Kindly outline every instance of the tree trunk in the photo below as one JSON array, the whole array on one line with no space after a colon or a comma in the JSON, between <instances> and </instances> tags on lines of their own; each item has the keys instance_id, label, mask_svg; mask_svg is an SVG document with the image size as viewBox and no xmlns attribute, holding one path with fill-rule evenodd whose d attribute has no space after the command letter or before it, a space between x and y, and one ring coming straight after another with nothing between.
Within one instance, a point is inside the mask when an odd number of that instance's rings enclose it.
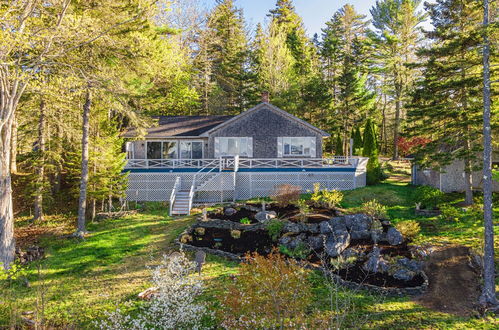
<instances>
[{"instance_id":1,"label":"tree trunk","mask_svg":"<svg viewBox=\"0 0 499 330\"><path fill-rule=\"evenodd\" d=\"M484 242L484 253L483 262L484 266L483 275L484 284L480 301L483 305L490 306L497 308L498 304L495 289L494 241L492 193L492 148L491 125L491 96L490 73L490 44L487 32L485 32L484 37L483 64L483 77L484 81L483 94L484 109L483 116L483 133L484 137L483 168L483 187L484 209L484 225L485 229ZM489 0L484 0L484 20L483 24L486 29L489 24Z\"/></svg>"},{"instance_id":2,"label":"tree trunk","mask_svg":"<svg viewBox=\"0 0 499 330\"><path fill-rule=\"evenodd\" d=\"M45 101L42 99L40 102L40 111L38 127L38 147L39 155L37 172L36 185L36 193L34 201L34 216L32 220L34 222L43 220L43 189L44 181L45 145L45 128L46 124L45 109Z\"/></svg>"},{"instance_id":3,"label":"tree trunk","mask_svg":"<svg viewBox=\"0 0 499 330\"><path fill-rule=\"evenodd\" d=\"M11 135L11 145L10 172L13 173L17 173L17 144L18 138L17 134L18 126L16 115L15 117L15 113L13 116L13 121Z\"/></svg>"},{"instance_id":4,"label":"tree trunk","mask_svg":"<svg viewBox=\"0 0 499 330\"><path fill-rule=\"evenodd\" d=\"M112 196L113 195L109 194L108 199L108 214L110 215L112 211L113 206L112 197Z\"/></svg>"},{"instance_id":5,"label":"tree trunk","mask_svg":"<svg viewBox=\"0 0 499 330\"><path fill-rule=\"evenodd\" d=\"M0 263L5 269L9 268L11 263L14 261L15 253L14 227L11 180L10 170L11 140L12 116L11 119L7 119L4 126L0 130Z\"/></svg>"},{"instance_id":6,"label":"tree trunk","mask_svg":"<svg viewBox=\"0 0 499 330\"><path fill-rule=\"evenodd\" d=\"M471 160L469 159L465 159L464 162L465 166L464 170L465 186L465 199L464 204L467 206L473 205L474 201L473 200L473 193L472 186L473 188L472 177L472 171Z\"/></svg>"},{"instance_id":7,"label":"tree trunk","mask_svg":"<svg viewBox=\"0 0 499 330\"><path fill-rule=\"evenodd\" d=\"M83 238L86 232L86 216L87 192L89 176L89 170L88 166L89 162L89 131L90 125L89 121L90 117L91 101L91 94L90 90L87 90L85 103L83 107L82 147L81 172L80 194L79 201L78 214L77 229L75 236Z\"/></svg>"},{"instance_id":8,"label":"tree trunk","mask_svg":"<svg viewBox=\"0 0 499 330\"><path fill-rule=\"evenodd\" d=\"M401 88L400 86L396 86L396 98L395 105L396 103L395 120L394 132L393 151L393 160L398 160L399 156L398 144L399 134L400 121L401 103Z\"/></svg>"},{"instance_id":9,"label":"tree trunk","mask_svg":"<svg viewBox=\"0 0 499 330\"><path fill-rule=\"evenodd\" d=\"M92 212L91 216L92 222L95 220L96 214L96 200L94 197L92 200Z\"/></svg>"}]
</instances>

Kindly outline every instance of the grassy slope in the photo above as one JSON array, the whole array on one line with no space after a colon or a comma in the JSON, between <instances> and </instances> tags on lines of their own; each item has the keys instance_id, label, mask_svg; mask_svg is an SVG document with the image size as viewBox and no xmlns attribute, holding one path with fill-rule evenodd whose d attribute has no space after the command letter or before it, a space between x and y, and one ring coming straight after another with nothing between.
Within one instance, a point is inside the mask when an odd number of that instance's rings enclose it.
<instances>
[{"instance_id":1,"label":"grassy slope","mask_svg":"<svg viewBox=\"0 0 499 330\"><path fill-rule=\"evenodd\" d=\"M167 217L163 209L115 220L110 220L88 226L92 234L84 241L77 241L71 238L61 239L50 235L42 239L41 244L47 247L48 257L41 264L40 276L34 264L25 272L31 284L29 288L23 285L21 280L15 281L7 291L3 289L0 301L0 327L8 325L8 315L10 311L35 311L37 299L45 298L45 315L52 325L65 325L88 326L92 320L102 316L103 311L113 309L118 304L130 299L135 300L136 294L149 285L148 280L150 274L146 266L153 265L166 250L177 235L192 222L192 217L173 220ZM381 300L361 292L346 291L341 294L352 299L354 309L343 326L358 325L359 319L368 318L365 328L491 328L494 321L490 319L467 319L428 310L406 298L393 298ZM394 223L407 219L417 219L422 224L423 230L420 241L449 242L476 245L480 236L480 223L446 223L434 218L416 218L413 213L412 187L402 184L387 183L346 192L342 207L353 208L374 197L380 202L388 206L388 213ZM209 256L203 274L209 286L204 299L211 301L218 285L226 280L228 275L237 273L237 265L217 257ZM327 309L327 292L323 278L314 276L315 296L315 307ZM451 196L451 202L459 202L459 196ZM57 222L48 222L46 226L61 226Z\"/></svg>"}]
</instances>

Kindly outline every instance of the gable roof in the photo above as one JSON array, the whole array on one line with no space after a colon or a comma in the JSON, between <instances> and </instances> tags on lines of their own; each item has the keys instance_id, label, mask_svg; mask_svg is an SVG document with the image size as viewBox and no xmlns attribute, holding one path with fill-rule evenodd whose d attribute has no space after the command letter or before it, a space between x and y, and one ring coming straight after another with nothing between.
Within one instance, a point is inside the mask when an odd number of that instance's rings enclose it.
<instances>
[{"instance_id":1,"label":"gable roof","mask_svg":"<svg viewBox=\"0 0 499 330\"><path fill-rule=\"evenodd\" d=\"M319 133L324 137L330 137L330 134L289 113L267 102L263 102L252 108L241 113L241 114L237 115L202 133L201 136L209 136L209 134L236 121L242 117L247 115L258 110L265 108L270 110L276 112L281 115L295 121L304 126Z\"/></svg>"},{"instance_id":2,"label":"gable roof","mask_svg":"<svg viewBox=\"0 0 499 330\"><path fill-rule=\"evenodd\" d=\"M152 138L179 137L193 137L198 136L229 120L235 116L159 116L153 118L158 119L158 126L152 127L147 129L146 138ZM122 136L130 138L137 136L136 130L130 130Z\"/></svg>"}]
</instances>

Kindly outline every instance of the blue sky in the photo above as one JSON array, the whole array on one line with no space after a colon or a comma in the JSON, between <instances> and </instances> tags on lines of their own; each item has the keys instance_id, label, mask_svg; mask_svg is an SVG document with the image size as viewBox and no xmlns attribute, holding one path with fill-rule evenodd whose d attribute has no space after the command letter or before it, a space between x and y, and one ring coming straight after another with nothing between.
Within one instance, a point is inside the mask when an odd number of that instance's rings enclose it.
<instances>
[{"instance_id":1,"label":"blue sky","mask_svg":"<svg viewBox=\"0 0 499 330\"><path fill-rule=\"evenodd\" d=\"M366 15L370 17L369 9L375 4L375 0L349 0L345 1L339 0L294 0L294 4L297 12L303 19L307 32L311 36L315 33L320 33L325 24L339 8L348 3L352 4L359 13ZM247 22L252 26L264 21L269 10L275 7L276 0L236 0L236 5L244 10L244 14ZM203 0L207 6L211 7L215 2L215 0Z\"/></svg>"}]
</instances>

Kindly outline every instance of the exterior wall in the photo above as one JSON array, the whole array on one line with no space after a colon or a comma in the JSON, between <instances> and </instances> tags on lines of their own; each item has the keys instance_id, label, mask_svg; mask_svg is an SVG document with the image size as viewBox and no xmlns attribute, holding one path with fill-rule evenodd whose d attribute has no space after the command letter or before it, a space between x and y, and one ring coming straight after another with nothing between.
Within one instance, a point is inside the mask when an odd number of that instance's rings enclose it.
<instances>
[{"instance_id":1,"label":"exterior wall","mask_svg":"<svg viewBox=\"0 0 499 330\"><path fill-rule=\"evenodd\" d=\"M214 137L253 137L253 158L278 158L277 151L277 137L316 137L316 152L314 158L322 158L322 137L320 133L296 121L282 115L263 106L262 108L252 112L227 125L213 132L209 138L206 158L214 158Z\"/></svg>"},{"instance_id":2,"label":"exterior wall","mask_svg":"<svg viewBox=\"0 0 499 330\"><path fill-rule=\"evenodd\" d=\"M445 167L441 173L434 170L421 170L418 166L413 167L413 183L417 185L427 185L432 186L445 192L462 192L465 190L464 167L464 161L454 161L453 163ZM483 174L481 171L474 171L472 177L473 188L477 190L482 190ZM493 191L499 192L499 183L493 180Z\"/></svg>"},{"instance_id":3,"label":"exterior wall","mask_svg":"<svg viewBox=\"0 0 499 330\"><path fill-rule=\"evenodd\" d=\"M322 188L342 190L354 189L365 185L365 170L346 169L295 169L291 170L255 169L237 172L219 172L206 186L207 191L196 192L195 203L210 202L219 202L223 200L243 200L255 197L265 197L270 195L277 185L284 184L291 184L301 186L304 192L313 190L313 183L320 182ZM129 182L126 200L131 201L168 201L177 177L181 177L182 189L189 190L196 172L177 172L171 171L145 172L135 172L131 171L128 178Z\"/></svg>"}]
</instances>

